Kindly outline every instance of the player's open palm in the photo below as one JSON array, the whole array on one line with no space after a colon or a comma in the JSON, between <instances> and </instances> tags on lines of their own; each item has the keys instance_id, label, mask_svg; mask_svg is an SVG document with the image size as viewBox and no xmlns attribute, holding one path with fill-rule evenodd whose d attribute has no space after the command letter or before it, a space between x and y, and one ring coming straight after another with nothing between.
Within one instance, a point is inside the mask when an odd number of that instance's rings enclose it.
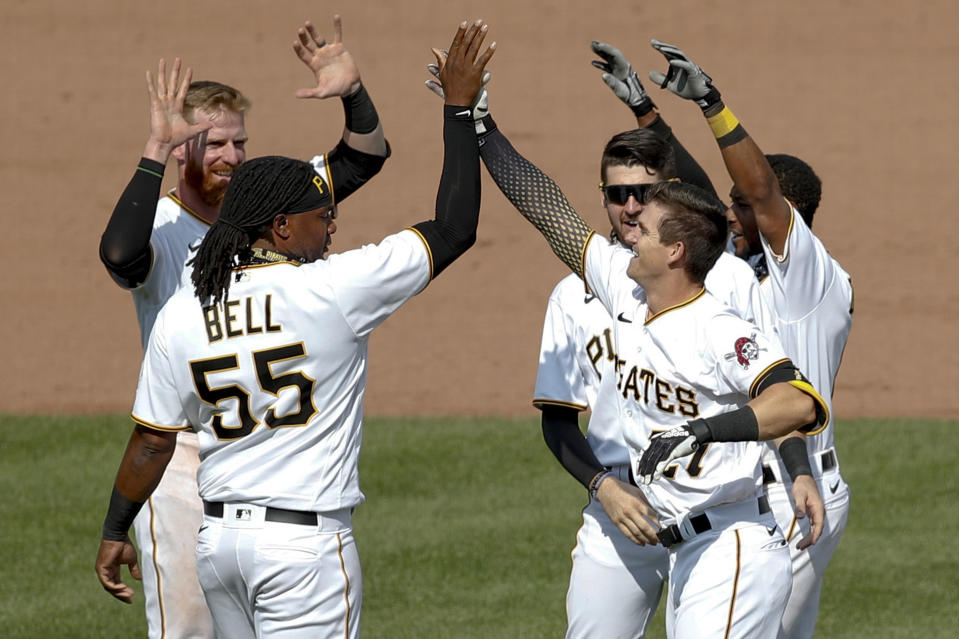
<instances>
[{"instance_id":1,"label":"player's open palm","mask_svg":"<svg viewBox=\"0 0 959 639\"><path fill-rule=\"evenodd\" d=\"M492 43L481 55L479 52L489 27L481 19L470 24L463 22L459 27L447 52L437 49L432 49L439 68L438 76L445 98L445 104L457 106L472 106L483 85L485 67L495 52L496 42Z\"/></svg>"},{"instance_id":2,"label":"player's open palm","mask_svg":"<svg viewBox=\"0 0 959 639\"><path fill-rule=\"evenodd\" d=\"M351 53L347 50L342 41L342 24L340 15L333 15L334 39L328 43L311 22L307 21L298 31L298 41L293 42L293 48L296 54L313 73L316 81L316 87L297 90L295 95L299 98L311 98L346 97L358 90L361 82L360 72Z\"/></svg>"},{"instance_id":3,"label":"player's open palm","mask_svg":"<svg viewBox=\"0 0 959 639\"><path fill-rule=\"evenodd\" d=\"M164 59L159 60L157 75L154 77L150 70L146 72L147 85L151 103L151 141L169 150L212 128L213 122L205 120L191 125L183 116L184 101L192 78L192 69L187 68L180 80L181 60L177 57L168 76Z\"/></svg>"},{"instance_id":4,"label":"player's open palm","mask_svg":"<svg viewBox=\"0 0 959 639\"><path fill-rule=\"evenodd\" d=\"M132 603L134 591L122 581L122 566L128 564L132 577L140 581L142 577L135 548L128 539L124 541L102 540L96 561L95 567L97 575L105 590L118 599L127 603Z\"/></svg>"}]
</instances>

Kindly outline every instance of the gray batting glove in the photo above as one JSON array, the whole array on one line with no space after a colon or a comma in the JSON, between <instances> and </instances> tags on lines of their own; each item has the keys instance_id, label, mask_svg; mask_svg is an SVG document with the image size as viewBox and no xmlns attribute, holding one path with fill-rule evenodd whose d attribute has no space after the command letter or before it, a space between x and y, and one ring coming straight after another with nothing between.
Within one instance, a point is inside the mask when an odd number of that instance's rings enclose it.
<instances>
[{"instance_id":1,"label":"gray batting glove","mask_svg":"<svg viewBox=\"0 0 959 639\"><path fill-rule=\"evenodd\" d=\"M606 43L594 41L590 44L592 51L603 59L591 61L593 66L603 71L602 79L618 98L628 105L636 116L640 117L649 113L656 106L645 90L637 74L620 50Z\"/></svg>"},{"instance_id":2,"label":"gray batting glove","mask_svg":"<svg viewBox=\"0 0 959 639\"><path fill-rule=\"evenodd\" d=\"M694 430L688 423L654 435L650 438L649 443L638 463L635 475L643 484L648 485L653 481L661 477L667 466L677 459L691 454L697 450L701 444Z\"/></svg>"},{"instance_id":3,"label":"gray batting glove","mask_svg":"<svg viewBox=\"0 0 959 639\"><path fill-rule=\"evenodd\" d=\"M683 51L676 47L653 39L650 44L665 57L670 65L666 74L655 71L649 73L650 80L667 89L680 97L694 101L705 111L721 101L720 92L713 86L711 77L687 57Z\"/></svg>"},{"instance_id":4,"label":"gray batting glove","mask_svg":"<svg viewBox=\"0 0 959 639\"><path fill-rule=\"evenodd\" d=\"M471 107L472 115L477 135L487 132L482 120L489 113L488 104L488 94L485 86L488 82L490 78L490 71L484 71L482 78L482 86ZM436 63L427 64L427 71L436 78L425 81L426 87L441 98L445 100L445 93L439 79L439 67ZM445 54L448 53L444 50L440 50Z\"/></svg>"}]
</instances>

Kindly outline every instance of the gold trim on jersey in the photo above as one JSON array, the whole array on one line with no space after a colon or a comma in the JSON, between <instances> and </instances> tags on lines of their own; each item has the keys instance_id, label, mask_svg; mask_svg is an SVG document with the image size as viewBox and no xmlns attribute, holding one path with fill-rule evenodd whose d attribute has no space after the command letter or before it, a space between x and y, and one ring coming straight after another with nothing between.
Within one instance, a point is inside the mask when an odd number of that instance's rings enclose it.
<instances>
[{"instance_id":1,"label":"gold trim on jersey","mask_svg":"<svg viewBox=\"0 0 959 639\"><path fill-rule=\"evenodd\" d=\"M738 582L741 569L741 539L739 529L735 530L736 544L736 565L727 621L726 631L723 638L728 638L730 634L733 623L733 619L737 593L738 591Z\"/></svg>"},{"instance_id":2,"label":"gold trim on jersey","mask_svg":"<svg viewBox=\"0 0 959 639\"><path fill-rule=\"evenodd\" d=\"M585 287L586 293L591 295L593 294L587 282L586 271L586 264L588 248L591 241L597 234L593 231L590 232L582 246L580 261L580 272L576 274L583 280Z\"/></svg>"},{"instance_id":3,"label":"gold trim on jersey","mask_svg":"<svg viewBox=\"0 0 959 639\"><path fill-rule=\"evenodd\" d=\"M750 386L748 395L753 400L756 396L756 390L761 384L769 373L775 368L786 362L792 363L790 359L788 358L783 358L774 362L761 371L756 377Z\"/></svg>"},{"instance_id":4,"label":"gold trim on jersey","mask_svg":"<svg viewBox=\"0 0 959 639\"><path fill-rule=\"evenodd\" d=\"M212 223L202 217L179 199L175 194L175 189L168 192L167 196L176 203L179 207L198 220L207 226L212 226Z\"/></svg>"},{"instance_id":5,"label":"gold trim on jersey","mask_svg":"<svg viewBox=\"0 0 959 639\"><path fill-rule=\"evenodd\" d=\"M434 262L432 252L428 242L423 234L419 232L416 228L409 227L405 230L411 231L417 235L423 243L427 253L429 270L429 280L432 281L434 274Z\"/></svg>"},{"instance_id":6,"label":"gold trim on jersey","mask_svg":"<svg viewBox=\"0 0 959 639\"><path fill-rule=\"evenodd\" d=\"M794 217L797 213L792 203L784 197L784 199L789 207L790 211L790 219L785 240L783 245L784 255L780 257L770 246L770 252L776 259L779 263L783 263L787 258L788 254L787 250L790 237L791 237L794 223Z\"/></svg>"},{"instance_id":7,"label":"gold trim on jersey","mask_svg":"<svg viewBox=\"0 0 959 639\"><path fill-rule=\"evenodd\" d=\"M694 302L704 295L706 291L705 287L703 287L691 298L685 301L665 309L649 317L644 323L646 327L654 320L667 313L678 309L688 305Z\"/></svg>"},{"instance_id":8,"label":"gold trim on jersey","mask_svg":"<svg viewBox=\"0 0 959 639\"><path fill-rule=\"evenodd\" d=\"M136 424L155 430L166 432L182 432L190 429L192 425L188 424L184 426L165 426L156 424L142 419L131 413L131 418Z\"/></svg>"},{"instance_id":9,"label":"gold trim on jersey","mask_svg":"<svg viewBox=\"0 0 959 639\"><path fill-rule=\"evenodd\" d=\"M326 182L329 187L332 203L335 207L336 201L334 186L327 154L322 154L323 162L323 170L326 176Z\"/></svg>"},{"instance_id":10,"label":"gold trim on jersey","mask_svg":"<svg viewBox=\"0 0 959 639\"><path fill-rule=\"evenodd\" d=\"M801 380L791 380L787 383L812 397L817 406L816 412L817 418L816 424L810 428L804 427L798 429L808 435L815 435L821 433L827 426L831 417L827 403L825 401L818 392L808 381Z\"/></svg>"},{"instance_id":11,"label":"gold trim on jersey","mask_svg":"<svg viewBox=\"0 0 959 639\"><path fill-rule=\"evenodd\" d=\"M585 405L576 403L550 399L538 398L534 398L532 401L532 405L536 408L540 408L543 406L555 406L575 409L582 412L588 410L588 405Z\"/></svg>"}]
</instances>

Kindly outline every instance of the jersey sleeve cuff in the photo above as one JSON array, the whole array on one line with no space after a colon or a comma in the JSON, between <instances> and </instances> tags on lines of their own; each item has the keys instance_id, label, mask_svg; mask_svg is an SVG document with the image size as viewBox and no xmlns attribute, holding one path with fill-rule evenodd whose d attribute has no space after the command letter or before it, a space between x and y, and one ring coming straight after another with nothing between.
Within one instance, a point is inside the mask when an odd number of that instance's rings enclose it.
<instances>
[{"instance_id":1,"label":"jersey sleeve cuff","mask_svg":"<svg viewBox=\"0 0 959 639\"><path fill-rule=\"evenodd\" d=\"M193 426L191 424L183 425L160 425L141 418L136 415L131 413L131 419L138 425L155 430L163 432L178 432L190 430Z\"/></svg>"},{"instance_id":2,"label":"jersey sleeve cuff","mask_svg":"<svg viewBox=\"0 0 959 639\"><path fill-rule=\"evenodd\" d=\"M542 410L544 406L555 406L573 409L580 412L587 411L588 405L580 404L573 402L567 402L559 400L540 398L533 398L532 405L536 408Z\"/></svg>"}]
</instances>

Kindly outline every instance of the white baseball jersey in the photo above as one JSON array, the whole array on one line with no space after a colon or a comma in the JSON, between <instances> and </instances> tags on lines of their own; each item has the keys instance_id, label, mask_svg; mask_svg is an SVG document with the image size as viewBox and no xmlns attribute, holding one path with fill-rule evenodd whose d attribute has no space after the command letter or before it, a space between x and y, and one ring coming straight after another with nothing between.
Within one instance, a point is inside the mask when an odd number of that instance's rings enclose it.
<instances>
[{"instance_id":1,"label":"white baseball jersey","mask_svg":"<svg viewBox=\"0 0 959 639\"><path fill-rule=\"evenodd\" d=\"M603 377L598 402L614 402L618 408L626 442L635 465L653 433L681 425L692 419L717 415L744 406L766 371L787 358L777 340L767 338L755 324L746 321L705 290L687 302L665 310L647 320L646 292L624 277L631 255L594 236L586 248L585 267L587 285L616 320L613 333L619 360L617 374ZM755 497L761 489L760 460L762 445L757 442L727 442L710 444L671 467L668 476L644 489L665 525L679 520L687 513Z\"/></svg>"},{"instance_id":2,"label":"white baseball jersey","mask_svg":"<svg viewBox=\"0 0 959 639\"><path fill-rule=\"evenodd\" d=\"M227 304L203 309L190 288L181 289L159 313L142 366L133 413L135 422L161 430L196 429L200 444L199 493L203 499L215 502L242 502L294 510L325 512L358 505L363 499L356 476L367 365L367 344L371 331L427 284L431 275L428 249L418 232L407 230L370 245L309 264L281 263L244 267L240 281L231 284Z\"/></svg>"},{"instance_id":3,"label":"white baseball jersey","mask_svg":"<svg viewBox=\"0 0 959 639\"><path fill-rule=\"evenodd\" d=\"M791 221L783 254L777 257L763 236L762 243L769 275L761 281L761 290L772 311L783 347L827 403L831 417L824 431L807 438L807 450L813 456L834 447L832 400L835 380L852 324L853 292L850 276L828 252L820 240L815 236L795 209L791 209ZM771 450L767 458L771 462L778 456ZM814 463L813 470L818 477L819 471Z\"/></svg>"},{"instance_id":4,"label":"white baseball jersey","mask_svg":"<svg viewBox=\"0 0 959 639\"><path fill-rule=\"evenodd\" d=\"M592 407L586 438L601 464L610 466L629 463L629 454L616 404L596 402L601 379L606 371L615 369L616 355L612 318L598 299L586 291L583 281L572 273L558 283L550 296L545 317L533 404L537 406L548 404L567 406L581 411ZM772 323L769 311L761 296L759 285L750 267L739 258L723 253L707 276L705 286L712 295L725 303L747 321L757 324L768 334ZM605 240L611 249L622 252L625 265L633 254L620 244ZM624 287L638 288L637 284L628 278L624 265L620 275ZM595 236L592 242L604 242L603 238Z\"/></svg>"}]
</instances>

